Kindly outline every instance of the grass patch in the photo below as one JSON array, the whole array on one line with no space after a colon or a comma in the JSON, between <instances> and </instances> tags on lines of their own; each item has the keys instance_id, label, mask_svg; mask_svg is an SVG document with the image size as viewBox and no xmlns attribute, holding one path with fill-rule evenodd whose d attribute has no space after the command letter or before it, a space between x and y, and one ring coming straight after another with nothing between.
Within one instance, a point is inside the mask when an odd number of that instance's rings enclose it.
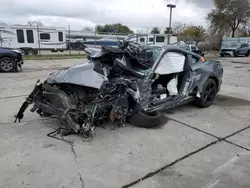
<instances>
[{"instance_id":1,"label":"grass patch","mask_svg":"<svg viewBox=\"0 0 250 188\"><path fill-rule=\"evenodd\" d=\"M85 54L70 54L72 55L68 54L50 54L46 55L38 55L28 56L24 56L24 58L22 59L27 60L49 60L64 59L82 59L87 57L87 55Z\"/></svg>"}]
</instances>

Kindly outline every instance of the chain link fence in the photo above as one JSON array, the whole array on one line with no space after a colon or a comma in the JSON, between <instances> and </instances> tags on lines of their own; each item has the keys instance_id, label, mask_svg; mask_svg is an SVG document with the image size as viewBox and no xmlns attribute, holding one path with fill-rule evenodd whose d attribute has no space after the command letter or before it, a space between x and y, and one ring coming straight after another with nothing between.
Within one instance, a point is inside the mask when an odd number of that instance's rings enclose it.
<instances>
[{"instance_id":1,"label":"chain link fence","mask_svg":"<svg viewBox=\"0 0 250 188\"><path fill-rule=\"evenodd\" d=\"M186 42L184 43L195 45L203 51L208 52L215 52L220 50L220 46L221 46L222 39L216 36L202 37L184 36L178 36L177 34L177 38L178 42L181 41Z\"/></svg>"},{"instance_id":2,"label":"chain link fence","mask_svg":"<svg viewBox=\"0 0 250 188\"><path fill-rule=\"evenodd\" d=\"M0 26L0 43L2 47L20 48L25 50L25 55L50 54L84 54L84 43L94 47L100 46L102 44L106 42L106 44L113 44L117 45L117 39L122 40L129 34L123 33L103 33L95 31L89 31L73 30L69 25L68 28L46 27L42 27L37 24L33 26L21 25L17 25L7 26L9 25ZM210 52L211 51L218 51L220 48L222 42L220 38L215 36L205 37L196 37L188 36L176 35L171 37L172 43L180 41L198 46L201 50ZM137 34L137 42L144 44L153 44L162 43L167 44L168 40L168 34L156 34L154 35L146 33L145 34Z\"/></svg>"}]
</instances>

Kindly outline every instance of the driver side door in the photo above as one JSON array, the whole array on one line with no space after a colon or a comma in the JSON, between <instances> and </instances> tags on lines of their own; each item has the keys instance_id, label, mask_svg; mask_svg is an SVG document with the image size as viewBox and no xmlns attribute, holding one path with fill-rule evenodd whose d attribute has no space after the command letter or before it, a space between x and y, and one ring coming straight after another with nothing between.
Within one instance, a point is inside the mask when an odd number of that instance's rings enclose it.
<instances>
[{"instance_id":1,"label":"driver side door","mask_svg":"<svg viewBox=\"0 0 250 188\"><path fill-rule=\"evenodd\" d=\"M249 45L245 43L246 44L242 44L239 49L239 54L242 55L246 54L249 48Z\"/></svg>"}]
</instances>

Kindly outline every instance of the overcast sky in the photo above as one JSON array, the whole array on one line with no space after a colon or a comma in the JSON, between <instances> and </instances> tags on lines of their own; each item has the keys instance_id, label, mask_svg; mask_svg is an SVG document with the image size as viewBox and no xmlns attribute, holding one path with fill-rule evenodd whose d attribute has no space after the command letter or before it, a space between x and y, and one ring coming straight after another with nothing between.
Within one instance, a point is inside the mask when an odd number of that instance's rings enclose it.
<instances>
[{"instance_id":1,"label":"overcast sky","mask_svg":"<svg viewBox=\"0 0 250 188\"><path fill-rule=\"evenodd\" d=\"M37 20L41 21L44 25L63 26L71 25L71 29L81 29L86 26L95 26L96 24L117 23L121 23L127 25L135 30L141 28L151 28L155 26L162 28L168 27L169 13L169 8L165 7L167 3L174 3L177 7L173 11L173 21L181 21L190 24L207 26L204 18L213 5L212 0L1 0L0 13L0 21L10 24L26 24L28 21Z\"/></svg>"}]
</instances>

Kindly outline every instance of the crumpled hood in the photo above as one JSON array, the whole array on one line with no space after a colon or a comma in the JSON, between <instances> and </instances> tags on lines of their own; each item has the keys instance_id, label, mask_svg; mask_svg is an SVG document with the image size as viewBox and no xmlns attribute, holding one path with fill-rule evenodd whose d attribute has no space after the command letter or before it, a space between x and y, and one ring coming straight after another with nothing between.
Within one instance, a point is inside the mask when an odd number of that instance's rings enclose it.
<instances>
[{"instance_id":1,"label":"crumpled hood","mask_svg":"<svg viewBox=\"0 0 250 188\"><path fill-rule=\"evenodd\" d=\"M49 77L47 78L47 82L51 84L60 83L60 84L64 83L73 84L77 85L90 87L95 88L99 90L102 85L108 78L101 74L95 71L94 70L94 66L95 66L93 62L89 61L89 62L77 64L68 69L54 72L55 73L51 73Z\"/></svg>"},{"instance_id":2,"label":"crumpled hood","mask_svg":"<svg viewBox=\"0 0 250 188\"><path fill-rule=\"evenodd\" d=\"M100 48L85 48L85 50L84 50L89 56L89 57L93 58L97 58L102 56L104 53L102 49Z\"/></svg>"},{"instance_id":3,"label":"crumpled hood","mask_svg":"<svg viewBox=\"0 0 250 188\"><path fill-rule=\"evenodd\" d=\"M227 50L235 50L239 48L237 47L223 47L220 49Z\"/></svg>"}]
</instances>

